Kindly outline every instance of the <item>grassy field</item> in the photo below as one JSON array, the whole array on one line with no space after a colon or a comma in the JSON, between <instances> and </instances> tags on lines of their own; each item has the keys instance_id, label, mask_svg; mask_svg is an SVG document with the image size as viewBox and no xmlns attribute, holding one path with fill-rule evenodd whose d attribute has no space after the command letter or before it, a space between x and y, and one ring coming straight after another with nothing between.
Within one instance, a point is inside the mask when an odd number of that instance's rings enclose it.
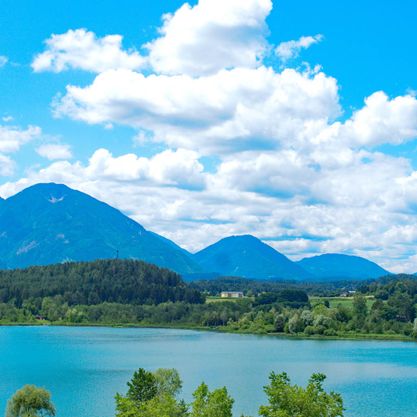
<instances>
[{"instance_id":1,"label":"grassy field","mask_svg":"<svg viewBox=\"0 0 417 417\"><path fill-rule=\"evenodd\" d=\"M353 304L353 297L321 297L311 296L310 299L311 304L314 305L324 301L329 301L330 307L333 308L340 304L348 308L352 308ZM372 296L366 296L367 302L368 311L370 309L375 301L374 297Z\"/></svg>"}]
</instances>

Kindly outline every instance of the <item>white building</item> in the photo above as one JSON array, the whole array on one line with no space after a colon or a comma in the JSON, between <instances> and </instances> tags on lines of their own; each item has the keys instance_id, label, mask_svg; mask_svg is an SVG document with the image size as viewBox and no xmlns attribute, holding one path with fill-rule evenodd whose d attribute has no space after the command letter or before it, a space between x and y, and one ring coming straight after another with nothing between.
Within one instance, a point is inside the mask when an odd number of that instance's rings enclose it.
<instances>
[{"instance_id":1,"label":"white building","mask_svg":"<svg viewBox=\"0 0 417 417\"><path fill-rule=\"evenodd\" d=\"M243 298L243 292L235 291L225 291L221 292L221 298Z\"/></svg>"}]
</instances>

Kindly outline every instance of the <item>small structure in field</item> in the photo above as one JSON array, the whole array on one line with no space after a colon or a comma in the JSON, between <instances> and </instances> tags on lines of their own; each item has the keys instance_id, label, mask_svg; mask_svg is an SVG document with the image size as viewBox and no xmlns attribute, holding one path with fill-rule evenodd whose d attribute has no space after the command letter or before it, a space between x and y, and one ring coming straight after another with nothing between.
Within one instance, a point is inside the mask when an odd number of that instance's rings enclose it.
<instances>
[{"instance_id":1,"label":"small structure in field","mask_svg":"<svg viewBox=\"0 0 417 417\"><path fill-rule=\"evenodd\" d=\"M237 291L222 291L220 295L222 299L223 298L243 298L243 292Z\"/></svg>"},{"instance_id":2,"label":"small structure in field","mask_svg":"<svg viewBox=\"0 0 417 417\"><path fill-rule=\"evenodd\" d=\"M356 291L345 291L341 293L340 296L341 297L353 297L355 295Z\"/></svg>"}]
</instances>

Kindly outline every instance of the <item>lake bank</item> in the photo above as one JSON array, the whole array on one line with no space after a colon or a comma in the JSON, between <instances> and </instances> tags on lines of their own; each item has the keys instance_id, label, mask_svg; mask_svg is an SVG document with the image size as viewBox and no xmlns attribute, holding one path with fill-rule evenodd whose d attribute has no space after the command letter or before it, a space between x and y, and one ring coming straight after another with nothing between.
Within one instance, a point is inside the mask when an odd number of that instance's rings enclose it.
<instances>
[{"instance_id":1,"label":"lake bank","mask_svg":"<svg viewBox=\"0 0 417 417\"><path fill-rule=\"evenodd\" d=\"M159 329L169 329L188 330L212 332L247 335L262 336L306 340L370 340L416 342L415 338L397 334L352 334L350 333L330 336L322 335L313 335L267 332L254 332L238 330L222 327L209 327L189 325L171 325L131 323L77 323L77 324L65 322L50 322L46 321L40 322L35 322L16 323L10 322L0 322L0 326L41 326L74 327L93 327L116 328Z\"/></svg>"}]
</instances>

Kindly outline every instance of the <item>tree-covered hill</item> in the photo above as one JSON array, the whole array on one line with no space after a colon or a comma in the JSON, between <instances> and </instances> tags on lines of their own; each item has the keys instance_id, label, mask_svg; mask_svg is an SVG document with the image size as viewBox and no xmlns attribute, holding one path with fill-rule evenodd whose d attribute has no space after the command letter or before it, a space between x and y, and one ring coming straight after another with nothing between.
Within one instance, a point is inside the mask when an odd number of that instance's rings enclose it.
<instances>
[{"instance_id":1,"label":"tree-covered hill","mask_svg":"<svg viewBox=\"0 0 417 417\"><path fill-rule=\"evenodd\" d=\"M157 304L169 301L175 302L182 301L189 303L200 303L205 302L199 291L188 287L177 273L141 261L129 260L100 260L93 262L66 263L46 266L38 266L25 269L0 271L0 303L7 303L13 300L15 305L20 306L26 300L41 299L45 297L62 296L63 301L71 305L91 305L106 302L114 302L124 304Z\"/></svg>"}]
</instances>

